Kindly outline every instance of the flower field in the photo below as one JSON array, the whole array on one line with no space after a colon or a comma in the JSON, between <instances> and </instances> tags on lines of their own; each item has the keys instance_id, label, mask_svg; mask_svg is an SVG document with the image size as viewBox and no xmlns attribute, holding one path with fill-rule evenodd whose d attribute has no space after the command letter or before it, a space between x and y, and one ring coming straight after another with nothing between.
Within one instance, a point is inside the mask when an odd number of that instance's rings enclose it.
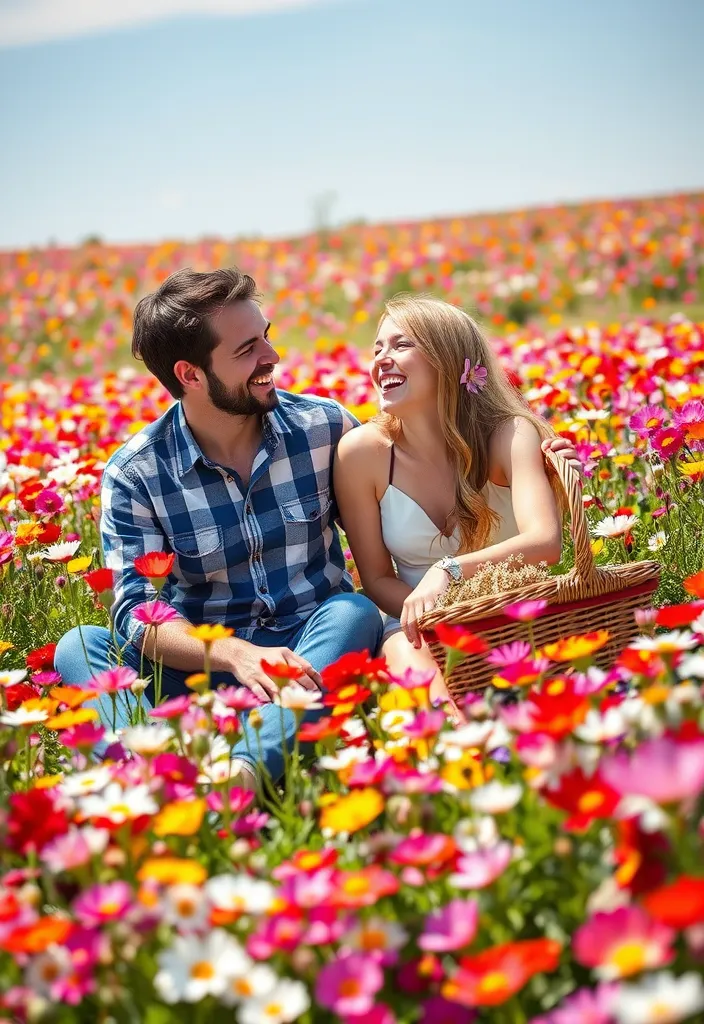
<instances>
[{"instance_id":1,"label":"flower field","mask_svg":"<svg viewBox=\"0 0 704 1024\"><path fill-rule=\"evenodd\" d=\"M401 225L358 226L294 241L108 246L0 254L0 985L0 1020L158 1024L211 1022L333 1024L641 1024L704 1020L704 200L703 194ZM53 644L75 623L106 623L111 580L101 565L97 526L102 467L115 448L168 408L171 398L129 358L130 318L135 301L181 265L203 269L234 262L256 278L283 352L277 386L336 398L363 420L375 414L365 349L384 298L403 289L431 291L479 312L505 365L533 407L574 443L584 463L584 502L597 564L656 559L663 567L659 590L634 616L632 637L608 671L594 665L609 636L596 632L536 649L532 623L543 607L515 608L523 639L489 652L467 630L437 632L454 659L480 652L496 671L490 691L466 699L466 725L454 726L430 704L424 676L393 677L372 653L346 657L325 671L324 718L302 724L281 787L264 778L258 798L235 785L228 771L242 713L258 714L237 688L210 690L207 673L193 677L190 695L164 702L120 735L108 735L84 702L105 692L116 705L145 684L125 666L97 676L91 692L64 686L53 668ZM311 698L280 665L281 702L302 718ZM153 624L168 614L155 595L141 613ZM213 630L200 630L206 670ZM99 764L90 752L107 739L109 755ZM573 563L567 532L561 572Z\"/></svg>"}]
</instances>

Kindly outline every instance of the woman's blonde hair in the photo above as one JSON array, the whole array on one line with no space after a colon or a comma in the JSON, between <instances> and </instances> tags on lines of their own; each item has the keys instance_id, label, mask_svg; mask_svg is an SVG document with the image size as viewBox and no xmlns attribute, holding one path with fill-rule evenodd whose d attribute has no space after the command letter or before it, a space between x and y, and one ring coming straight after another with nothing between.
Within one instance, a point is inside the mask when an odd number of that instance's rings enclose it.
<instances>
[{"instance_id":1,"label":"woman's blonde hair","mask_svg":"<svg viewBox=\"0 0 704 1024\"><path fill-rule=\"evenodd\" d=\"M488 506L481 492L489 476L489 442L494 431L505 422L519 416L531 422L543 440L556 436L547 422L535 414L510 382L490 344L475 321L464 310L430 296L399 295L387 302L379 325L388 315L406 336L411 338L438 374L437 409L449 459L454 468L456 482L454 511L460 532L460 552L476 550L486 546L493 527L499 525L499 518ZM471 393L459 382L465 366L465 359L469 359L473 368L479 363L487 369L486 385L477 393ZM388 413L381 413L375 419L386 436L395 443L402 435L402 425L399 419ZM553 475L549 475L561 508L563 504L561 490Z\"/></svg>"}]
</instances>

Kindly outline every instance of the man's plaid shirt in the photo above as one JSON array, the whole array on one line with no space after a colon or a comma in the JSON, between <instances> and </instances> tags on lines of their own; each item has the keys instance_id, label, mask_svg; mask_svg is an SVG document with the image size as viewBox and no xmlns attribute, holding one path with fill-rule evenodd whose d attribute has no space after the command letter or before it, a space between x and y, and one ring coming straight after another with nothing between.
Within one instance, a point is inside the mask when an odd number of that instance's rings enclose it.
<instances>
[{"instance_id":1,"label":"man's plaid shirt","mask_svg":"<svg viewBox=\"0 0 704 1024\"><path fill-rule=\"evenodd\" d=\"M235 472L206 459L193 437L179 401L112 455L103 471L101 537L106 565L113 570L115 598L111 617L120 636L138 638L144 629L131 613L139 603L156 598L153 587L133 567L134 558L151 551L173 552L176 560L160 596L193 624L218 622L235 629L239 637L250 640L257 626L284 631L302 623L327 596L354 589L345 564L335 520L337 513L331 482L334 452L346 424L357 425L355 418L331 399L279 392L280 405L263 417L263 437L247 487L242 490Z\"/></svg>"}]
</instances>

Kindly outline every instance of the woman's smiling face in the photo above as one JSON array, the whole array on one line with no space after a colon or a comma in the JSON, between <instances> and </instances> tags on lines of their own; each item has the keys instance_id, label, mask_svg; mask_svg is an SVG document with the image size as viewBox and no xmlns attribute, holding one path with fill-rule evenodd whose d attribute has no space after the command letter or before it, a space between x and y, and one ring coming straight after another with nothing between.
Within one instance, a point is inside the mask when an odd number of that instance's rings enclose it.
<instances>
[{"instance_id":1,"label":"woman's smiling face","mask_svg":"<svg viewBox=\"0 0 704 1024\"><path fill-rule=\"evenodd\" d=\"M391 317L386 316L380 324L374 346L374 357L369 371L378 397L380 410L399 417L414 409L436 405L438 380L437 373L425 357L415 340L403 332Z\"/></svg>"}]
</instances>

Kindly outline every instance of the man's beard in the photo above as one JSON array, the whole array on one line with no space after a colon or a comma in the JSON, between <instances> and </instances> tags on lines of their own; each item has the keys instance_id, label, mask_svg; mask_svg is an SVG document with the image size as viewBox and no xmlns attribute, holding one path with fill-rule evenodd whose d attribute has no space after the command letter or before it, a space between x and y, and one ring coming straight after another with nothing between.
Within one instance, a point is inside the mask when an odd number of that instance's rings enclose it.
<instances>
[{"instance_id":1,"label":"man's beard","mask_svg":"<svg viewBox=\"0 0 704 1024\"><path fill-rule=\"evenodd\" d=\"M249 390L249 383L236 386L229 391L219 377L211 370L204 370L208 386L209 397L215 408L231 415L261 415L275 408L279 403L279 398L273 387L264 400L257 399ZM273 370L273 366L267 370L260 370L252 376L259 377Z\"/></svg>"}]
</instances>

